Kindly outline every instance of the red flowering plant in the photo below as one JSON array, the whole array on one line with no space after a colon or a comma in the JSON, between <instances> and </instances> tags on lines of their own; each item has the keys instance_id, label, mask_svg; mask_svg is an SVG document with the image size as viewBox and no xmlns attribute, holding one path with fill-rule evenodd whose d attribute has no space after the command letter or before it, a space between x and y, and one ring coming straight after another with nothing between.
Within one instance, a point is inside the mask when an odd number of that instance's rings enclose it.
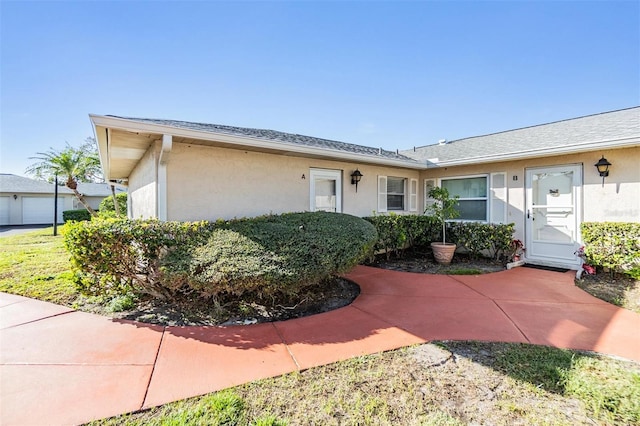
<instances>
[{"instance_id":1,"label":"red flowering plant","mask_svg":"<svg viewBox=\"0 0 640 426\"><path fill-rule=\"evenodd\" d=\"M518 261L524 253L526 250L522 241L518 239L515 239L511 241L510 248L510 259L513 261Z\"/></svg>"},{"instance_id":2,"label":"red flowering plant","mask_svg":"<svg viewBox=\"0 0 640 426\"><path fill-rule=\"evenodd\" d=\"M596 273L596 269L592 266L586 263L585 246L581 246L574 254L580 258L582 263L583 274L584 272L588 275L595 275Z\"/></svg>"}]
</instances>

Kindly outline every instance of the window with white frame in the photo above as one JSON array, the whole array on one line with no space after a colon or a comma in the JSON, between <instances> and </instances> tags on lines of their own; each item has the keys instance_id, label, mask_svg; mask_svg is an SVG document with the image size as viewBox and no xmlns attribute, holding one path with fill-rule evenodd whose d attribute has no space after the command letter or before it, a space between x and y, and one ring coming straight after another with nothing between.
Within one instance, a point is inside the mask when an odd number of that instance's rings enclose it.
<instances>
[{"instance_id":1,"label":"window with white frame","mask_svg":"<svg viewBox=\"0 0 640 426\"><path fill-rule=\"evenodd\" d=\"M506 177L506 172L494 172L487 175L478 175L437 179L433 178L424 180L424 201L425 213L435 201L428 196L429 190L436 186L440 186L448 189L451 196L460 196L458 209L461 213L460 220L480 221L494 223L506 223L508 218L507 210L508 204L508 191Z\"/></svg>"},{"instance_id":2,"label":"window with white frame","mask_svg":"<svg viewBox=\"0 0 640 426\"><path fill-rule=\"evenodd\" d=\"M458 220L475 221L488 221L488 175L477 176L454 178L445 178L441 179L441 187L447 189L452 197L459 196L459 204L457 208L460 213Z\"/></svg>"},{"instance_id":3,"label":"window with white frame","mask_svg":"<svg viewBox=\"0 0 640 426\"><path fill-rule=\"evenodd\" d=\"M398 177L382 176L378 176L378 212L397 211L408 211L412 212L417 211L417 202L418 180Z\"/></svg>"},{"instance_id":4,"label":"window with white frame","mask_svg":"<svg viewBox=\"0 0 640 426\"><path fill-rule=\"evenodd\" d=\"M396 177L387 177L387 210L405 210L405 179Z\"/></svg>"}]
</instances>

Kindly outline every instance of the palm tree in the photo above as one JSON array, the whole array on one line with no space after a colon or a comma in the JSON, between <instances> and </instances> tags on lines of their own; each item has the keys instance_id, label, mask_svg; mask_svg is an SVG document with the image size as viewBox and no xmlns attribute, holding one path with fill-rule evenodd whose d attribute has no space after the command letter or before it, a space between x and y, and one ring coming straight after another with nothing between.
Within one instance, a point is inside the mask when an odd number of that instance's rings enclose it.
<instances>
[{"instance_id":1,"label":"palm tree","mask_svg":"<svg viewBox=\"0 0 640 426\"><path fill-rule=\"evenodd\" d=\"M50 148L48 152L39 153L30 159L40 160L33 164L26 169L26 173L34 175L37 178L49 181L53 181L55 177L62 177L65 181L65 185L74 192L76 197L92 216L97 216L96 212L92 209L84 199L83 195L77 191L78 182L90 182L96 180L100 175L100 163L93 138L87 138L86 142L78 148L74 148L67 143L66 147L62 150L57 150Z\"/></svg>"}]
</instances>

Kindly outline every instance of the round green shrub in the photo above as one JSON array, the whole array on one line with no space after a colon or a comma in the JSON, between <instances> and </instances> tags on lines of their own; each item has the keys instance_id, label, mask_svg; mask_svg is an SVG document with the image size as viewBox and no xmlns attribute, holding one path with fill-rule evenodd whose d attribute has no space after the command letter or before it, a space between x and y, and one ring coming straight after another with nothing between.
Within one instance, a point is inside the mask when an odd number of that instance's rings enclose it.
<instances>
[{"instance_id":1,"label":"round green shrub","mask_svg":"<svg viewBox=\"0 0 640 426\"><path fill-rule=\"evenodd\" d=\"M106 217L115 217L115 207L113 197L112 195L106 197L100 202L99 207L99 214ZM119 208L120 216L125 217L127 216L127 192L121 192L116 194L116 198Z\"/></svg>"},{"instance_id":2,"label":"round green shrub","mask_svg":"<svg viewBox=\"0 0 640 426\"><path fill-rule=\"evenodd\" d=\"M329 277L346 271L369 256L377 239L376 229L363 219L345 214L317 212L275 215L224 222L161 222L157 220L99 219L88 222L72 222L66 226L65 243L78 276L77 283L85 293L101 295L145 293L158 298L169 299L178 291L196 292L206 297L215 296L222 293L240 296L249 292L258 297L275 296L294 296L303 289Z\"/></svg>"},{"instance_id":3,"label":"round green shrub","mask_svg":"<svg viewBox=\"0 0 640 426\"><path fill-rule=\"evenodd\" d=\"M282 295L291 296L327 278L348 270L370 255L377 238L376 230L370 223L352 215L321 212L308 213L294 213L231 221L219 225L211 234L206 244L175 249L163 259L163 269L166 281L183 283L205 296L213 296L224 293L240 296L248 292L259 297Z\"/></svg>"}]
</instances>

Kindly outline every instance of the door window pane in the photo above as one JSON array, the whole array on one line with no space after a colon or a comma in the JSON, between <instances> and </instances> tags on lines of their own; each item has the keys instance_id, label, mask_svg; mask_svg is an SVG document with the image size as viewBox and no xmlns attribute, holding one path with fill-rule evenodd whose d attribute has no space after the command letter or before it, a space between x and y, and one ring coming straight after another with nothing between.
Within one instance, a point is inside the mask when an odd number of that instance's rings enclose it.
<instances>
[{"instance_id":1,"label":"door window pane","mask_svg":"<svg viewBox=\"0 0 640 426\"><path fill-rule=\"evenodd\" d=\"M315 202L316 210L334 212L336 211L336 181L331 179L315 178Z\"/></svg>"},{"instance_id":2,"label":"door window pane","mask_svg":"<svg viewBox=\"0 0 640 426\"><path fill-rule=\"evenodd\" d=\"M573 171L567 171L565 172L537 173L533 175L532 186L533 205L562 206L569 206L573 205Z\"/></svg>"}]
</instances>

